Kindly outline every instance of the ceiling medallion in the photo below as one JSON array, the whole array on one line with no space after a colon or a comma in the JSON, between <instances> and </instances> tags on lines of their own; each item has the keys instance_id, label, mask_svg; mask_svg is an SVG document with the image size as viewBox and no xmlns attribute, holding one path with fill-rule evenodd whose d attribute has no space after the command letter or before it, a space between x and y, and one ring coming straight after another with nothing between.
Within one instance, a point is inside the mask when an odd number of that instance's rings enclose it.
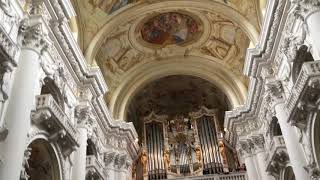
<instances>
[{"instance_id":1,"label":"ceiling medallion","mask_svg":"<svg viewBox=\"0 0 320 180\"><path fill-rule=\"evenodd\" d=\"M156 16L148 20L141 26L140 31L141 39L147 43L147 44L151 44L159 47L163 47L169 45L173 45L184 46L198 39L202 32L202 27L200 23L192 17L188 15L178 12L166 12L168 13L163 13Z\"/></svg>"}]
</instances>

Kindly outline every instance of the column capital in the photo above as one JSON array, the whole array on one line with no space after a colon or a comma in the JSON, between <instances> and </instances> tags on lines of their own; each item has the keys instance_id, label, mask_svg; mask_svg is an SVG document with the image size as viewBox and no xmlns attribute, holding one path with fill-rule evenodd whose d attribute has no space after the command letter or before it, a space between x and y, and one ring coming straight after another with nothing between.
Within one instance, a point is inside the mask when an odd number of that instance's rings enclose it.
<instances>
[{"instance_id":1,"label":"column capital","mask_svg":"<svg viewBox=\"0 0 320 180\"><path fill-rule=\"evenodd\" d=\"M113 161L114 163L117 153L113 151L112 152L108 152L104 154L104 162L106 166L110 166L109 165L113 166Z\"/></svg>"},{"instance_id":2,"label":"column capital","mask_svg":"<svg viewBox=\"0 0 320 180\"><path fill-rule=\"evenodd\" d=\"M301 18L303 19L301 20L306 20L308 17L309 16L315 12L320 11L320 0L291 0L292 5L294 6L293 10L293 14L298 17Z\"/></svg>"},{"instance_id":3,"label":"column capital","mask_svg":"<svg viewBox=\"0 0 320 180\"><path fill-rule=\"evenodd\" d=\"M255 135L251 136L252 142L254 146L255 151L258 152L265 151L265 140L263 135L261 134L257 135Z\"/></svg>"},{"instance_id":4,"label":"column capital","mask_svg":"<svg viewBox=\"0 0 320 180\"><path fill-rule=\"evenodd\" d=\"M31 15L30 17L21 21L19 29L19 41L21 48L26 49L34 50L36 52L40 55L52 45L51 41L48 35L49 33L48 27L46 25L43 18L39 15Z\"/></svg>"},{"instance_id":5,"label":"column capital","mask_svg":"<svg viewBox=\"0 0 320 180\"><path fill-rule=\"evenodd\" d=\"M266 79L265 88L265 99L266 101L270 106L272 110L275 106L276 105L284 102L284 90L282 84L280 80L272 79Z\"/></svg>"},{"instance_id":6,"label":"column capital","mask_svg":"<svg viewBox=\"0 0 320 180\"><path fill-rule=\"evenodd\" d=\"M92 130L90 129L94 128L94 118L92 114L92 111L90 106L86 104L81 104L77 106L75 110L75 116L77 119L77 123L79 128L86 128L88 130Z\"/></svg>"},{"instance_id":7,"label":"column capital","mask_svg":"<svg viewBox=\"0 0 320 180\"><path fill-rule=\"evenodd\" d=\"M245 139L247 140L240 140L238 144L238 149L240 153L241 156L246 157L250 156L252 155L253 145L252 141L249 139Z\"/></svg>"}]
</instances>

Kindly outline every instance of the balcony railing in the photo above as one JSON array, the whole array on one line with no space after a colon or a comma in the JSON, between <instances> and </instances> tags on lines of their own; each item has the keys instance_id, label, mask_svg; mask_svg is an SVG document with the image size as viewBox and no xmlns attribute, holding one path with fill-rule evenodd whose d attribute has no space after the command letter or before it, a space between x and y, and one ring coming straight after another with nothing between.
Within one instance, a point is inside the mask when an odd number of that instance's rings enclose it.
<instances>
[{"instance_id":1,"label":"balcony railing","mask_svg":"<svg viewBox=\"0 0 320 180\"><path fill-rule=\"evenodd\" d=\"M86 158L86 166L87 170L95 170L92 172L95 172L97 176L98 176L102 179L105 179L106 174L105 176L103 169L104 171L104 168L101 162L99 162L99 160L93 155L88 155Z\"/></svg>"},{"instance_id":2,"label":"balcony railing","mask_svg":"<svg viewBox=\"0 0 320 180\"><path fill-rule=\"evenodd\" d=\"M75 126L73 125L68 117L50 94L46 94L44 95L40 95L36 96L36 109L32 114L32 119L36 124L40 124L47 129L50 134L50 138L52 139L59 138L63 140L63 145L67 145L70 147L74 150L74 146L78 146L77 136L77 132ZM69 148L68 153L71 153Z\"/></svg>"},{"instance_id":3,"label":"balcony railing","mask_svg":"<svg viewBox=\"0 0 320 180\"><path fill-rule=\"evenodd\" d=\"M220 175L218 174L213 175L197 176L196 177L190 176L186 177L176 178L175 179L194 180L248 180L248 178L246 172L237 172L233 173Z\"/></svg>"}]
</instances>

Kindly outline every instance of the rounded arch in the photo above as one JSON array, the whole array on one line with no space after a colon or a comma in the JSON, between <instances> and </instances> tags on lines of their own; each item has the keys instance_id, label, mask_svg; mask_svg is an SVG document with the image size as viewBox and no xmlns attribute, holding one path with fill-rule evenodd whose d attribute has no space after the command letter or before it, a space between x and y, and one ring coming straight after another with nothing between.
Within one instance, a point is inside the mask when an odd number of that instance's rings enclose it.
<instances>
[{"instance_id":1,"label":"rounded arch","mask_svg":"<svg viewBox=\"0 0 320 180\"><path fill-rule=\"evenodd\" d=\"M89 138L87 141L87 145L86 154L88 156L93 156L97 157L98 153L95 145L93 141Z\"/></svg>"},{"instance_id":2,"label":"rounded arch","mask_svg":"<svg viewBox=\"0 0 320 180\"><path fill-rule=\"evenodd\" d=\"M114 92L110 102L110 108L114 118L123 120L127 109L133 96L142 88L147 84L155 80L172 75L188 75L201 78L210 82L225 93L232 107L236 107L244 103L247 93L247 89L243 82L240 79L240 78L224 67L218 61L214 61L203 57L187 56L189 57L173 57L165 60L157 61L152 61L133 68L127 72L128 76L123 76L125 77Z\"/></svg>"},{"instance_id":3,"label":"rounded arch","mask_svg":"<svg viewBox=\"0 0 320 180\"><path fill-rule=\"evenodd\" d=\"M240 27L246 34L254 45L258 42L259 32L256 27L247 20L248 19L234 9L222 3L213 1L204 3L200 1L186 0L181 1L169 1L165 3L152 3L154 4L143 3L133 6L128 6L110 16L106 23L99 31L95 36L86 50L85 55L86 59L89 63L93 63L96 55L99 49L110 32L114 30L114 27L118 27L120 22L127 22L135 19L151 12L168 11L175 11L179 9L198 10L206 12L215 12L223 15L239 25Z\"/></svg>"},{"instance_id":4,"label":"rounded arch","mask_svg":"<svg viewBox=\"0 0 320 180\"><path fill-rule=\"evenodd\" d=\"M294 180L296 179L294 173L292 166L289 166L285 167L282 171L282 173L281 180Z\"/></svg>"},{"instance_id":5,"label":"rounded arch","mask_svg":"<svg viewBox=\"0 0 320 180\"><path fill-rule=\"evenodd\" d=\"M62 174L62 170L59 156L58 155L57 150L54 145L48 142L46 138L44 137L40 137L33 139L30 143L27 148L26 153L30 157L25 157L24 162L24 163L28 163L28 166L25 166L25 171L28 175L29 176L29 180L36 180L40 179L45 180L62 180L63 178Z\"/></svg>"},{"instance_id":6,"label":"rounded arch","mask_svg":"<svg viewBox=\"0 0 320 180\"><path fill-rule=\"evenodd\" d=\"M311 133L312 148L313 152L312 152L315 158L317 168L320 164L320 132L320 115L317 114L315 117L316 118L312 118Z\"/></svg>"},{"instance_id":7,"label":"rounded arch","mask_svg":"<svg viewBox=\"0 0 320 180\"><path fill-rule=\"evenodd\" d=\"M273 118L272 116L272 120L270 124L270 134L271 138L275 136L281 136L282 134L282 133L278 120L278 118L274 116Z\"/></svg>"}]
</instances>

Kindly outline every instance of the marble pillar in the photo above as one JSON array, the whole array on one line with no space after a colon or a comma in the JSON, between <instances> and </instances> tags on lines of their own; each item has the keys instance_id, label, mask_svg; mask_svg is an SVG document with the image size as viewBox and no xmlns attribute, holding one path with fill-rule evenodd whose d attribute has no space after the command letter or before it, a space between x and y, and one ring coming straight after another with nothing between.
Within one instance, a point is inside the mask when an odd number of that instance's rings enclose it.
<instances>
[{"instance_id":1,"label":"marble pillar","mask_svg":"<svg viewBox=\"0 0 320 180\"><path fill-rule=\"evenodd\" d=\"M44 34L46 34L44 24L41 19L31 17L31 20L23 23L23 27L20 31L20 36L22 40L21 47L21 52L14 78L13 85L7 111L5 116L5 120L9 133L7 137L0 145L0 150L3 154L3 164L0 168L0 180L18 180L20 177L20 172L22 168L22 164L27 142L27 135L31 125L31 117L30 119L31 112L35 107L35 97L41 88L40 85L40 56L48 46L46 42Z\"/></svg>"},{"instance_id":2,"label":"marble pillar","mask_svg":"<svg viewBox=\"0 0 320 180\"><path fill-rule=\"evenodd\" d=\"M72 174L72 180L85 180L86 174L86 159L87 141L87 129L84 127L80 127L78 130L79 136L78 141L79 139L79 148L76 150L74 158L74 164Z\"/></svg>"},{"instance_id":3,"label":"marble pillar","mask_svg":"<svg viewBox=\"0 0 320 180\"><path fill-rule=\"evenodd\" d=\"M268 174L266 170L267 166L266 168L266 152L263 150L260 150L256 151L256 156L258 167L261 177L262 180L274 180L274 177Z\"/></svg>"},{"instance_id":4,"label":"marble pillar","mask_svg":"<svg viewBox=\"0 0 320 180\"><path fill-rule=\"evenodd\" d=\"M295 176L297 180L310 180L309 175L305 169L303 168L306 164L306 159L303 152L297 133L293 126L291 126L288 122L288 116L285 110L285 106L284 102L279 104L275 105L275 108L276 116L278 119L279 124L282 131L283 136L287 149L291 165L292 165Z\"/></svg>"},{"instance_id":5,"label":"marble pillar","mask_svg":"<svg viewBox=\"0 0 320 180\"><path fill-rule=\"evenodd\" d=\"M249 180L259 180L259 177L258 172L256 166L254 162L253 156L251 155L246 155L244 158L245 163Z\"/></svg>"},{"instance_id":6,"label":"marble pillar","mask_svg":"<svg viewBox=\"0 0 320 180\"><path fill-rule=\"evenodd\" d=\"M309 10L309 11L305 16L304 22L305 21L307 25L307 31L309 34L310 38L312 42L312 47L314 54L314 59L316 60L320 60L320 40L319 42L320 34L319 36L320 28L320 7L314 7L310 9Z\"/></svg>"}]
</instances>

